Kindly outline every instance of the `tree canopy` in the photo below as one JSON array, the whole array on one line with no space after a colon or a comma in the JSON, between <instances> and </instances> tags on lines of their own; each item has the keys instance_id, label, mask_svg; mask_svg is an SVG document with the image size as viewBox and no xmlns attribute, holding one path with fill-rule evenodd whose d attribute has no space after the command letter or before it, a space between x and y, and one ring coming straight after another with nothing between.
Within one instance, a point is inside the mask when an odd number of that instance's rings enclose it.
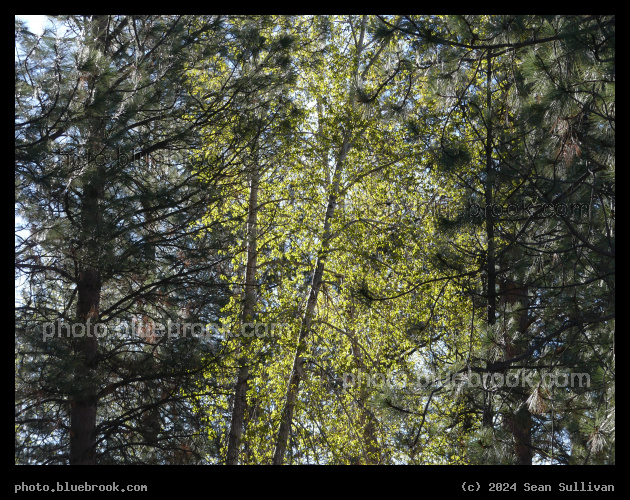
<instances>
[{"instance_id":1,"label":"tree canopy","mask_svg":"<svg viewBox=\"0 0 630 500\"><path fill-rule=\"evenodd\" d=\"M50 16L54 25L37 35L16 17L15 48L15 464L553 464L615 464L615 16L405 16Z\"/></svg>"}]
</instances>

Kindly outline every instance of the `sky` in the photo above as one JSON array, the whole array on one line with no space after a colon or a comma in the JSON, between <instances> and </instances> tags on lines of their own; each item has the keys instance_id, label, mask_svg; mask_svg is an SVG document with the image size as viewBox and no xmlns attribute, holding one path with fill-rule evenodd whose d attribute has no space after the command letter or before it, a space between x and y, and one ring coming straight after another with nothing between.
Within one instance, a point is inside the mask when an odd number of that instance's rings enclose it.
<instances>
[{"instance_id":1,"label":"sky","mask_svg":"<svg viewBox=\"0 0 630 500\"><path fill-rule=\"evenodd\" d=\"M16 15L15 17L26 21L30 31L36 34L41 34L47 21L47 15Z\"/></svg>"}]
</instances>

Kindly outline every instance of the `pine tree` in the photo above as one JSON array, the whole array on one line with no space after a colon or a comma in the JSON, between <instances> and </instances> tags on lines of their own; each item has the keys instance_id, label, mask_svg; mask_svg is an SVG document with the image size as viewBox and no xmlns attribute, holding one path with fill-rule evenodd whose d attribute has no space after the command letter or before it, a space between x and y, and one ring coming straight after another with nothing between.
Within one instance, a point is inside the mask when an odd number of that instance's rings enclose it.
<instances>
[{"instance_id":1,"label":"pine tree","mask_svg":"<svg viewBox=\"0 0 630 500\"><path fill-rule=\"evenodd\" d=\"M200 182L200 171L208 178L220 178L223 166L194 163L188 152L199 146L195 129L211 120L220 121L226 113L223 99L236 98L243 84L232 80L224 94L201 102L193 96L185 75L202 55L220 52L222 36L220 17L203 18L134 16L66 16L59 19L74 36L59 38L48 32L38 40L16 25L16 41L22 54L16 62L16 206L30 234L16 248L16 270L26 278L24 304L16 309L18 384L16 410L18 462L23 463L167 463L201 458L205 444L200 438L200 418L194 398L213 392L203 374L216 359L212 340L198 336L199 329L215 317L225 300L220 287L217 232L198 238L191 229L201 218L202 210L218 200L209 184ZM56 436L43 455L40 447L49 432ZM59 336L43 338L45 323ZM179 326L179 339L169 338ZM75 324L76 336L65 328Z\"/></svg>"},{"instance_id":2,"label":"pine tree","mask_svg":"<svg viewBox=\"0 0 630 500\"><path fill-rule=\"evenodd\" d=\"M573 345L581 334L587 336L594 351L585 356L609 374L607 383L610 388L611 361L604 361L595 344L609 344L608 323L613 317L614 234L608 209L614 202L614 189L610 187L614 141L613 61L614 18L560 16L542 19L536 16L450 16L425 18L406 17L399 30L409 35L418 48L437 59L428 64L435 97L448 106L447 118L443 123L435 163L446 180L460 186L470 199L464 218L444 220L444 230L463 232L466 223L483 224L482 247L443 249L440 261L450 269L467 257L482 260L477 276L484 281L469 291L477 295L480 288L487 301L486 352L471 353L479 371L487 376L504 375L513 367L541 378L562 368L579 368L566 358L549 369L545 354L566 343ZM554 398L539 387L482 391L475 405L482 414L481 449L470 448L475 460L530 464L535 452L543 456L561 442L562 426L555 423ZM572 208L589 207L590 221L579 220ZM588 299L583 294L597 280L605 286ZM604 263L589 269L583 259ZM584 120L596 106L595 119ZM569 278L565 259L574 272ZM585 323L596 328L587 334ZM607 193L600 192L599 185L606 185ZM582 306L566 307L571 302ZM499 444L512 441L511 447Z\"/></svg>"},{"instance_id":3,"label":"pine tree","mask_svg":"<svg viewBox=\"0 0 630 500\"><path fill-rule=\"evenodd\" d=\"M323 464L592 464L614 463L615 86L615 16L53 16L59 28L37 37L16 21L16 223L16 276L22 298L16 305L16 462L56 464L314 463ZM255 335L261 322L283 326L262 339Z\"/></svg>"}]
</instances>

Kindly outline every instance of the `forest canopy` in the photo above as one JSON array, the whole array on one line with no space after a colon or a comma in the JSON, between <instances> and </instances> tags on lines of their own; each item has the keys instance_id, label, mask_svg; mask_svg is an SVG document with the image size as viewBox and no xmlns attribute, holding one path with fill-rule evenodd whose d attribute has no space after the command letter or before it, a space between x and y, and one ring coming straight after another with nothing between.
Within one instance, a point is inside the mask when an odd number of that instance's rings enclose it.
<instances>
[{"instance_id":1,"label":"forest canopy","mask_svg":"<svg viewBox=\"0 0 630 500\"><path fill-rule=\"evenodd\" d=\"M55 15L41 34L15 18L15 464L520 464L615 464L615 16L373 15L321 16L149 16Z\"/></svg>"}]
</instances>

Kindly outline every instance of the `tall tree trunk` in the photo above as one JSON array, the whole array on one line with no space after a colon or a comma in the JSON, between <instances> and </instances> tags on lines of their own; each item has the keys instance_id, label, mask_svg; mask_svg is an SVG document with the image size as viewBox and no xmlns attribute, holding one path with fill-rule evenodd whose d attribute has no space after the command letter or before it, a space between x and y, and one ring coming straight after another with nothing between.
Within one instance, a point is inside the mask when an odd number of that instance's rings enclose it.
<instances>
[{"instance_id":1,"label":"tall tree trunk","mask_svg":"<svg viewBox=\"0 0 630 500\"><path fill-rule=\"evenodd\" d=\"M516 403L517 409L514 414L506 415L504 419L504 428L512 434L514 443L514 451L517 465L532 465L531 430L532 418L527 406L528 393L525 387L518 387L512 388ZM529 316L529 308L528 287L506 280L500 283L501 305L507 304L512 305L518 304L521 308L518 312L520 334L524 337L527 329L531 323ZM524 350L524 344L522 339L515 344L507 336L504 338L506 359L511 359L522 354Z\"/></svg>"},{"instance_id":2,"label":"tall tree trunk","mask_svg":"<svg viewBox=\"0 0 630 500\"><path fill-rule=\"evenodd\" d=\"M246 323L253 323L255 305L257 296L255 278L257 263L257 237L256 233L257 217L257 202L260 178L259 172L255 169L252 174L248 207L247 232L247 258L243 306L241 319L242 329ZM248 381L250 374L248 365L249 361L245 355L239 359L240 366L236 384L234 404L228 441L226 465L237 465L239 454L245 414L247 405L246 397L248 388Z\"/></svg>"},{"instance_id":3,"label":"tall tree trunk","mask_svg":"<svg viewBox=\"0 0 630 500\"><path fill-rule=\"evenodd\" d=\"M100 237L101 223L100 203L103 193L101 168L97 167L84 191L81 214L82 236L85 245L82 260L79 264L79 272L77 284L77 303L76 318L78 323L82 324L82 336L73 339L74 350L78 360L75 373L76 387L71 397L70 464L83 465L95 464L95 459L97 395L98 387L93 378L97 363L98 342L96 335L96 324L99 318L101 289L101 273L95 265L99 250L98 242ZM100 142L95 138L92 145L100 148Z\"/></svg>"},{"instance_id":4,"label":"tall tree trunk","mask_svg":"<svg viewBox=\"0 0 630 500\"><path fill-rule=\"evenodd\" d=\"M324 223L322 242L312 279L308 301L302 318L294 360L283 407L280 424L276 440L272 464L280 466L283 462L289 436L300 383L303 377L304 354L306 350L306 339L310 331L323 275L325 268L325 261L330 245L332 221L340 192L340 181L347 155L353 142L350 130L345 130L341 147L335 165ZM356 57L354 63L353 79L356 83L360 79L359 66L360 56L364 50L364 37L366 32L368 17L362 16L359 38L356 47ZM361 78L365 75L370 67L379 57L385 46L384 44L371 59L363 71ZM321 103L318 99L318 112L321 117ZM401 21L402 15L396 20L396 26ZM319 129L321 135L322 131L321 125Z\"/></svg>"},{"instance_id":5,"label":"tall tree trunk","mask_svg":"<svg viewBox=\"0 0 630 500\"><path fill-rule=\"evenodd\" d=\"M492 106L492 95L491 86L492 70L491 66L492 56L490 51L487 56L487 81L486 81L488 117L486 125L486 142L485 146L486 166L485 207L485 218L487 249L487 323L491 326L495 324L496 318L496 271L494 239L493 189L494 177L494 171L492 163L492 124L491 120ZM483 427L491 427L493 418L492 401L492 394L489 392L484 392L484 407L482 423Z\"/></svg>"},{"instance_id":6,"label":"tall tree trunk","mask_svg":"<svg viewBox=\"0 0 630 500\"><path fill-rule=\"evenodd\" d=\"M75 369L76 386L71 396L70 421L70 449L69 464L74 465L94 465L96 461L96 422L98 385L94 378L94 373L98 363L98 342L96 334L96 325L100 315L101 275L98 266L102 245L102 223L101 204L104 194L104 181L105 177L104 164L99 165L96 159L103 151L104 139L104 118L91 109L91 103L86 101L86 113L91 119L87 149L87 165L84 170L84 187L81 206L80 231L83 249L78 263L76 320L84 326L83 335L73 339L74 350L79 362ZM107 24L107 16L93 16L86 34L98 42L96 46L104 53L106 52ZM99 72L95 71L85 75L89 93L96 95L99 91L98 84Z\"/></svg>"},{"instance_id":7,"label":"tall tree trunk","mask_svg":"<svg viewBox=\"0 0 630 500\"><path fill-rule=\"evenodd\" d=\"M70 425L70 465L95 465L95 437L97 401L97 388L92 380L92 374L97 364L97 340L94 326L98 319L101 287L100 276L96 269L89 267L81 272L77 288L78 292L77 319L85 325L84 335L75 340L75 353L81 362L75 372L78 388L71 400Z\"/></svg>"},{"instance_id":8,"label":"tall tree trunk","mask_svg":"<svg viewBox=\"0 0 630 500\"><path fill-rule=\"evenodd\" d=\"M335 168L324 223L322 242L312 279L310 291L305 311L303 315L298 338L298 343L294 357L293 365L285 398L280 425L276 440L272 465L281 465L283 462L289 436L300 383L303 377L304 354L306 349L306 338L310 332L325 267L325 260L330 244L332 222L339 192L340 180L346 156L350 147L350 143L346 132L339 156Z\"/></svg>"},{"instance_id":9,"label":"tall tree trunk","mask_svg":"<svg viewBox=\"0 0 630 500\"><path fill-rule=\"evenodd\" d=\"M494 202L493 198L494 170L492 157L493 151L492 92L492 61L493 55L490 50L487 55L486 95L488 115L486 121L486 141L485 145L486 167L485 212L487 245L488 285L488 310L487 323L491 326L495 324L497 307L496 286L500 285L501 305L519 303L522 307L519 317L520 334L524 336L528 323L528 308L527 287L521 287L503 280L498 283L496 267L496 255L494 229ZM503 422L504 428L511 432L514 442L514 451L519 465L531 465L532 460L531 445L531 415L527 409L526 404L527 395L524 390L522 393L517 392L517 401L520 407L515 414L504 416ZM491 393L486 393L484 397L485 403L482 425L491 428L493 416ZM510 359L520 354L522 350L508 339L506 334L504 338L506 359Z\"/></svg>"}]
</instances>

